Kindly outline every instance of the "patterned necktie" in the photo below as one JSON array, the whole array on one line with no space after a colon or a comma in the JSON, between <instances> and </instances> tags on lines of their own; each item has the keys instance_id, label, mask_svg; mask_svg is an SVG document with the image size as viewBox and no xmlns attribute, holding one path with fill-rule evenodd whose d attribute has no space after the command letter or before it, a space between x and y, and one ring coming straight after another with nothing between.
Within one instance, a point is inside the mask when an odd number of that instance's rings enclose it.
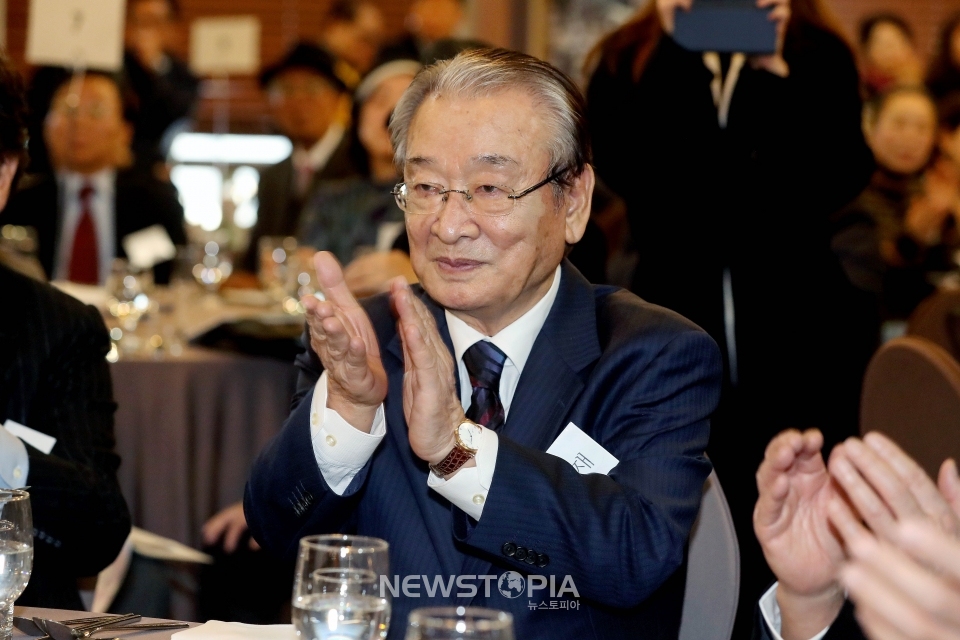
<instances>
[{"instance_id":1,"label":"patterned necktie","mask_svg":"<svg viewBox=\"0 0 960 640\"><path fill-rule=\"evenodd\" d=\"M505 414L499 395L500 378L507 356L491 342L481 340L470 347L463 355L463 360L468 372L473 389L471 404L466 413L467 418L490 429L497 430L504 424Z\"/></svg>"},{"instance_id":2,"label":"patterned necktie","mask_svg":"<svg viewBox=\"0 0 960 640\"><path fill-rule=\"evenodd\" d=\"M77 283L88 284L99 284L99 256L96 227L91 207L91 201L94 191L90 183L85 183L79 192L80 215L74 235L68 273L69 280Z\"/></svg>"}]
</instances>

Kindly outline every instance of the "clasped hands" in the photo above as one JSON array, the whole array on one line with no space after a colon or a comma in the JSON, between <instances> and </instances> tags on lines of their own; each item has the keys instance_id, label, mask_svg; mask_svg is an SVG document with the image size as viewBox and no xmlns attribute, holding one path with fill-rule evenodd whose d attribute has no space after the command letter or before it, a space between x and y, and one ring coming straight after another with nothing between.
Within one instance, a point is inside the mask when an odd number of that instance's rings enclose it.
<instances>
[{"instance_id":1,"label":"clasped hands","mask_svg":"<svg viewBox=\"0 0 960 640\"><path fill-rule=\"evenodd\" d=\"M388 393L388 379L380 356L380 347L370 319L349 290L344 280L342 268L330 252L319 252L313 257L318 281L326 299L322 301L311 295L303 299L312 348L322 362L328 381L327 407L336 411L354 427L369 434L379 408ZM402 342L404 362L403 407L408 427L410 446L416 455L431 464L439 463L454 447L454 428L466 418L455 387L456 369L451 356L439 333L434 317L401 276L391 282L390 297L398 319L398 333Z\"/></svg>"},{"instance_id":2,"label":"clasped hands","mask_svg":"<svg viewBox=\"0 0 960 640\"><path fill-rule=\"evenodd\" d=\"M937 484L889 438L874 432L861 439L851 438L834 448L827 465L821 454L823 439L819 431L788 431L779 434L768 446L757 476L759 497L754 514L754 528L768 562L779 581L777 593L784 640L808 640L834 621L844 601L844 589L856 606L856 615L865 633L874 640L913 639L960 640L960 480L954 460L947 460L941 467Z\"/></svg>"}]
</instances>

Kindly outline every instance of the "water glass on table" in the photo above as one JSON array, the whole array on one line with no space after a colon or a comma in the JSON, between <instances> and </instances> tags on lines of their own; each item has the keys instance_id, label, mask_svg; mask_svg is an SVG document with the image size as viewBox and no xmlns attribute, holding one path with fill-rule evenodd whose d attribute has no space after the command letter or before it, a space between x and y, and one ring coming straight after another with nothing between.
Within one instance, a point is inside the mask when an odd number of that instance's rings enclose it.
<instances>
[{"instance_id":1,"label":"water glass on table","mask_svg":"<svg viewBox=\"0 0 960 640\"><path fill-rule=\"evenodd\" d=\"M407 629L406 640L514 640L512 616L508 613L496 610L476 607L464 607L441 607L416 609L410 615Z\"/></svg>"},{"instance_id":2,"label":"water glass on table","mask_svg":"<svg viewBox=\"0 0 960 640\"><path fill-rule=\"evenodd\" d=\"M338 534L306 536L301 539L293 592L293 620L298 638L305 640L374 640L386 637L390 615L389 590L381 588L381 576L389 580L388 544L382 540L370 537Z\"/></svg>"},{"instance_id":3,"label":"water glass on table","mask_svg":"<svg viewBox=\"0 0 960 640\"><path fill-rule=\"evenodd\" d=\"M33 556L33 529L29 495L26 491L0 489L0 640L9 640L12 635L13 614L14 602L24 590L31 575Z\"/></svg>"}]
</instances>

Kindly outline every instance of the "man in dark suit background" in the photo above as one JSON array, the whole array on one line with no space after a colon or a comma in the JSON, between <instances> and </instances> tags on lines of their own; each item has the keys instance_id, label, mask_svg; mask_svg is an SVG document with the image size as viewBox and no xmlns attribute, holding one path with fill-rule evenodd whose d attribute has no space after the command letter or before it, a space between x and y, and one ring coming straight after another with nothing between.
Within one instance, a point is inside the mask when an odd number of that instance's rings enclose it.
<instances>
[{"instance_id":1,"label":"man in dark suit background","mask_svg":"<svg viewBox=\"0 0 960 640\"><path fill-rule=\"evenodd\" d=\"M291 156L261 172L258 217L252 232L245 265L248 270L258 270L258 246L260 238L268 236L291 236L295 234L304 209L313 199L322 181L356 176L359 172L351 155L351 140L345 124L349 116L349 94L345 84L335 71L335 63L330 54L315 45L299 43L286 56L261 74L260 83L267 96L272 119L280 132L290 138L294 148Z\"/></svg>"},{"instance_id":2,"label":"man in dark suit background","mask_svg":"<svg viewBox=\"0 0 960 640\"><path fill-rule=\"evenodd\" d=\"M105 358L110 342L99 312L60 292L0 265L0 288L8 303L0 317L0 425L11 421L56 439L49 454L24 442L0 426L0 487L17 489L29 485L34 525L34 563L30 582L16 604L61 608L82 609L76 581L80 577L95 575L116 558L130 530L130 517L116 478L119 457L113 452L113 401L110 374ZM4 60L0 59L0 207L5 205L24 150L26 138L20 80Z\"/></svg>"},{"instance_id":3,"label":"man in dark suit background","mask_svg":"<svg viewBox=\"0 0 960 640\"><path fill-rule=\"evenodd\" d=\"M148 172L130 169L131 109L125 107L121 87L112 75L99 72L89 72L78 80L66 79L55 92L44 126L45 141L55 175L37 174L26 177L0 218L3 223L36 227L40 260L50 279L65 279L88 284L102 284L108 278L114 257L126 258L123 239L133 233L158 224L176 246L186 244L182 207L172 184L159 181ZM169 280L170 262L156 266L154 273L158 283Z\"/></svg>"},{"instance_id":4,"label":"man in dark suit background","mask_svg":"<svg viewBox=\"0 0 960 640\"><path fill-rule=\"evenodd\" d=\"M540 60L504 49L467 52L420 72L396 108L390 128L404 183L398 186L398 203L405 212L411 259L423 289L395 281L389 296L374 296L360 306L348 292L339 266L329 253L318 253L314 263L327 300L308 299L308 351L297 359L301 374L293 412L283 430L256 461L244 500L252 534L265 549L292 560L301 536L337 530L387 539L395 580L473 579L476 590L394 595L391 638L400 638L410 609L431 605L473 604L512 612L518 638L677 638L684 585L684 551L710 465L704 455L711 414L719 398L721 368L718 347L707 334L678 315L615 288L591 286L563 256L584 235L594 183L580 92L566 76ZM519 573L529 588L521 595L497 587L507 571ZM617 459L611 471L590 474L585 467L604 457L601 448ZM571 452L545 453L565 430L572 441ZM555 592L532 587L555 583Z\"/></svg>"}]
</instances>

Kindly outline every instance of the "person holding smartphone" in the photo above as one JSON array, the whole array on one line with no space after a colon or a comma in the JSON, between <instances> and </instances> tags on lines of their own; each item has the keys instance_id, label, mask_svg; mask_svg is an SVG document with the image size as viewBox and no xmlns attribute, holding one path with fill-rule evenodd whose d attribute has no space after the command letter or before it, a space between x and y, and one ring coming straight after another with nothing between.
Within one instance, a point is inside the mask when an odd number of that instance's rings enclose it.
<instances>
[{"instance_id":1,"label":"person holding smartphone","mask_svg":"<svg viewBox=\"0 0 960 640\"><path fill-rule=\"evenodd\" d=\"M783 427L818 426L831 444L855 432L859 386L867 356L861 352L847 309L850 287L830 250L826 230L829 216L863 190L871 174L872 160L861 131L859 81L853 54L821 0L758 0L754 6L776 24L776 50L763 55L683 49L672 36L679 12L695 11L716 0L656 0L597 46L588 94L588 112L598 175L627 202L628 217L639 256L632 289L646 300L666 306L697 322L719 342L726 357L725 395L715 419L709 450L730 500L742 547L741 629L769 578L757 545L752 542L750 517L756 497L752 471L762 458L764 445Z\"/></svg>"}]
</instances>

